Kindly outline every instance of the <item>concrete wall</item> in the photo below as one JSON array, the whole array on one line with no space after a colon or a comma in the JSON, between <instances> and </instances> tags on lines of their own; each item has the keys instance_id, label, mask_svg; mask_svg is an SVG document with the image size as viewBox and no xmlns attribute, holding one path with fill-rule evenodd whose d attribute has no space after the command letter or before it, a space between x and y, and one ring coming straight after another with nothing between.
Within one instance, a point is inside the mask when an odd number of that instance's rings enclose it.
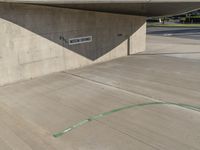
<instances>
[{"instance_id":1,"label":"concrete wall","mask_svg":"<svg viewBox=\"0 0 200 150\"><path fill-rule=\"evenodd\" d=\"M57 8L41 6L14 4L2 4L0 6L0 85L4 85L10 83L22 80L36 77L52 73L81 67L95 63L109 60L127 55L128 51L132 54L143 51L145 50L146 28L145 17L112 14L84 11L61 8ZM93 41L89 43L79 44L70 46L67 39L91 35L93 37Z\"/></svg>"}]
</instances>

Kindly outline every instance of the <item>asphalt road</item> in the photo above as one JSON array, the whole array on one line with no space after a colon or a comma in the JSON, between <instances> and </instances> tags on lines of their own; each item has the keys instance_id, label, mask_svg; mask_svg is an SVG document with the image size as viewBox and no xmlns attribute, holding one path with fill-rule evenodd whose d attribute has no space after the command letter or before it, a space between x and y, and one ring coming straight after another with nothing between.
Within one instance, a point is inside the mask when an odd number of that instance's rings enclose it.
<instances>
[{"instance_id":1,"label":"asphalt road","mask_svg":"<svg viewBox=\"0 0 200 150\"><path fill-rule=\"evenodd\" d=\"M200 28L188 28L172 27L174 28L170 27L149 27L147 30L147 34L152 35L164 36L169 37L173 37L186 38L191 39L200 40Z\"/></svg>"}]
</instances>

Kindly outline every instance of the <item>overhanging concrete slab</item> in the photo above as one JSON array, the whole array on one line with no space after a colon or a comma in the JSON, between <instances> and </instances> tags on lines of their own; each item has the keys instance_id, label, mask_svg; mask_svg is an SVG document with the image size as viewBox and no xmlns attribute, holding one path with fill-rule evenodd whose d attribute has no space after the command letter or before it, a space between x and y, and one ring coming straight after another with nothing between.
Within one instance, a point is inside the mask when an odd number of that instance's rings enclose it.
<instances>
[{"instance_id":1,"label":"overhanging concrete slab","mask_svg":"<svg viewBox=\"0 0 200 150\"><path fill-rule=\"evenodd\" d=\"M87 10L96 11L106 12L119 13L135 15L150 16L156 16L169 15L182 13L188 11L194 10L195 9L200 8L200 1L198 0L167 0L169 1L163 0L112 0L73 0L75 1L69 0L19 0L0 0L0 2L24 3L34 4L47 5L59 7L63 7L70 8Z\"/></svg>"}]
</instances>

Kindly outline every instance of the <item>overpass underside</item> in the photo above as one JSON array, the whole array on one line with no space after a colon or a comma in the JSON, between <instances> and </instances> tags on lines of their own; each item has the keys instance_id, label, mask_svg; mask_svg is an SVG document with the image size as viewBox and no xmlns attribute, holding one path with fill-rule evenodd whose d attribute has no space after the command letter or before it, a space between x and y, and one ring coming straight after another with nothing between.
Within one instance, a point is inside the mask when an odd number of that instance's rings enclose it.
<instances>
[{"instance_id":1,"label":"overpass underside","mask_svg":"<svg viewBox=\"0 0 200 150\"><path fill-rule=\"evenodd\" d=\"M101 3L79 4L42 4L40 5L45 5L57 7L66 8L70 8L77 9L94 11L105 12L116 13L132 15L147 16L147 17L158 16L179 14L193 10L199 7L200 7L200 6L199 2L187 3L189 2L170 2L164 3L160 2L154 3L132 3L129 2L125 3Z\"/></svg>"},{"instance_id":2,"label":"overpass underside","mask_svg":"<svg viewBox=\"0 0 200 150\"><path fill-rule=\"evenodd\" d=\"M1 47L0 52L0 85L4 85L9 83L32 78L56 72L83 67L84 66L109 60L128 55L144 51L146 43L146 16L170 14L176 12L177 13L197 8L200 3L172 3L162 3L149 4L143 3L98 3L85 4L66 1L46 1L42 0L38 1L18 0L6 1L0 0L0 28L0 43ZM172 10L168 14L164 7L169 10Z\"/></svg>"}]
</instances>

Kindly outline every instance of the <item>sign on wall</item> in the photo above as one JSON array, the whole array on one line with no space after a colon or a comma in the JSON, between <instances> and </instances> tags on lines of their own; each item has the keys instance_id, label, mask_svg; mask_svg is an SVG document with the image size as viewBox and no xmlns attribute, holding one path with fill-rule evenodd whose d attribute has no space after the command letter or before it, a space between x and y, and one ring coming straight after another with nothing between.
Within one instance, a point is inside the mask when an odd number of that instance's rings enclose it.
<instances>
[{"instance_id":1,"label":"sign on wall","mask_svg":"<svg viewBox=\"0 0 200 150\"><path fill-rule=\"evenodd\" d=\"M81 37L73 38L69 39L69 45L74 45L79 44L92 42L92 36L87 36L85 37Z\"/></svg>"}]
</instances>

